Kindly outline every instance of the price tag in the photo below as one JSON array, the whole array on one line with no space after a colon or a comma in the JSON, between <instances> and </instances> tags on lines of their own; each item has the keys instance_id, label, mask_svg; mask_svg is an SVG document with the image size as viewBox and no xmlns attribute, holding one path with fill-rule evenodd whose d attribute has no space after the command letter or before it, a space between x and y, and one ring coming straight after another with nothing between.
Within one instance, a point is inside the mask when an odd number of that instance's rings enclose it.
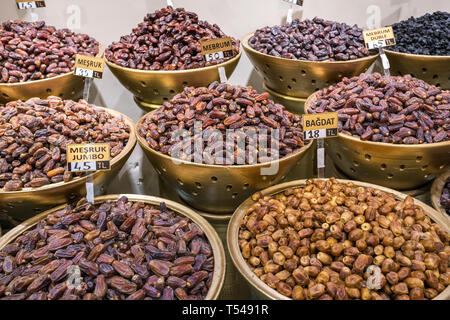
<instances>
[{"instance_id":1,"label":"price tag","mask_svg":"<svg viewBox=\"0 0 450 320\"><path fill-rule=\"evenodd\" d=\"M93 78L102 79L104 68L104 59L95 57L77 54L75 57L75 69L74 71L75 75L89 78Z\"/></svg>"},{"instance_id":2,"label":"price tag","mask_svg":"<svg viewBox=\"0 0 450 320\"><path fill-rule=\"evenodd\" d=\"M338 116L337 112L329 112L331 113L307 114L303 115L303 125L304 139L308 140L311 139L319 139L323 138L336 137L338 134Z\"/></svg>"},{"instance_id":3,"label":"price tag","mask_svg":"<svg viewBox=\"0 0 450 320\"><path fill-rule=\"evenodd\" d=\"M372 30L367 30L363 31L363 35L365 44L368 49L382 48L384 47L391 46L396 44L393 29L391 26L381 28Z\"/></svg>"},{"instance_id":4,"label":"price tag","mask_svg":"<svg viewBox=\"0 0 450 320\"><path fill-rule=\"evenodd\" d=\"M46 7L45 3L46 2L42 0L38 1L17 0L16 0L16 2L18 9L22 10L26 9L30 9Z\"/></svg>"},{"instance_id":5,"label":"price tag","mask_svg":"<svg viewBox=\"0 0 450 320\"><path fill-rule=\"evenodd\" d=\"M202 53L203 59L207 62L215 61L233 56L232 46L232 42L231 38L227 37L228 38L218 38L200 42Z\"/></svg>"},{"instance_id":6,"label":"price tag","mask_svg":"<svg viewBox=\"0 0 450 320\"><path fill-rule=\"evenodd\" d=\"M68 170L72 172L80 172L103 171L110 170L110 148L109 144L105 143L99 143L95 144L72 144L67 146L67 153L66 151L68 166Z\"/></svg>"}]
</instances>

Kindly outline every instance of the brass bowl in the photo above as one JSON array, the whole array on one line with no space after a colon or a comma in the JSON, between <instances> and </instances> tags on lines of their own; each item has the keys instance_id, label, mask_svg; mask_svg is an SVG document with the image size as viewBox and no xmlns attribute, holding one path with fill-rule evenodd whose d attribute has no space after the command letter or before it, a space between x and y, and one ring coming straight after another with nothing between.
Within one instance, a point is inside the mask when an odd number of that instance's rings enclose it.
<instances>
[{"instance_id":1,"label":"brass bowl","mask_svg":"<svg viewBox=\"0 0 450 320\"><path fill-rule=\"evenodd\" d=\"M212 283L206 296L206 300L216 300L220 294L224 280L226 268L225 253L222 243L217 233L207 221L190 208L173 201L158 197L132 194L107 195L94 198L96 203L98 203L110 200L116 200L125 195L131 201L139 201L150 204L157 205L161 202L165 202L167 207L171 209L177 213L190 219L200 227L204 232L211 245L214 257L214 267ZM51 213L65 208L65 204L46 211L27 220L11 230L0 238L0 250L24 232L34 226L41 220Z\"/></svg>"},{"instance_id":2,"label":"brass bowl","mask_svg":"<svg viewBox=\"0 0 450 320\"><path fill-rule=\"evenodd\" d=\"M78 100L83 96L85 77L76 76L72 70L71 72L59 75L54 77L37 80L14 83L0 83L0 105L11 101L20 100L24 101L34 97L38 97L44 99L50 96L57 96L63 99ZM101 58L103 55L103 47L99 44L99 53L95 56Z\"/></svg>"},{"instance_id":3,"label":"brass bowl","mask_svg":"<svg viewBox=\"0 0 450 320\"><path fill-rule=\"evenodd\" d=\"M444 216L445 218L450 220L450 217L446 212L445 208L441 205L440 200L443 190L447 180L450 176L450 167L445 171L440 175L440 176L435 179L431 187L431 202L434 208Z\"/></svg>"},{"instance_id":4,"label":"brass bowl","mask_svg":"<svg viewBox=\"0 0 450 320\"><path fill-rule=\"evenodd\" d=\"M277 92L271 89L264 83L263 84L263 89L269 93L274 101L275 102L285 106L287 110L293 113L298 114L304 114L304 105L306 101L307 98L301 98L288 96Z\"/></svg>"},{"instance_id":5,"label":"brass bowl","mask_svg":"<svg viewBox=\"0 0 450 320\"><path fill-rule=\"evenodd\" d=\"M236 209L230 221L227 232L227 240L229 253L234 264L241 274L250 284L254 293L259 299L266 300L292 300L271 288L256 276L252 271L243 257L239 245L239 235L240 223L246 214L246 210L255 203L250 197ZM424 209L425 213L448 232L450 233L450 220L444 220L438 212L432 208L418 200L414 199L415 204L420 206ZM277 194L288 188L304 186L307 180L297 180L276 185L261 191L262 196ZM395 190L363 182L341 179L336 179L338 182L345 183L351 182L358 186L375 188L395 195L397 199L403 199L408 196ZM450 300L450 285L445 290L438 295L435 300Z\"/></svg>"},{"instance_id":6,"label":"brass bowl","mask_svg":"<svg viewBox=\"0 0 450 320\"><path fill-rule=\"evenodd\" d=\"M4 213L16 220L23 221L42 211L65 202L78 196L86 194L85 184L86 182L86 176L81 176L73 179L67 182L60 182L51 184L36 188L24 188L19 191L0 191L0 213ZM136 138L134 126L134 122L128 117L122 114L117 111L100 107L96 107L104 109L116 117L123 117L124 121L130 126L130 134L128 142L122 151L110 161L110 171L98 171L93 174L94 184L96 193L104 193L104 189L108 186L109 182L115 177L126 162L133 150L136 143Z\"/></svg>"},{"instance_id":7,"label":"brass bowl","mask_svg":"<svg viewBox=\"0 0 450 320\"><path fill-rule=\"evenodd\" d=\"M339 133L338 137L333 139L326 139L326 149L338 169L351 178L361 180L395 189L404 190L416 189L430 182L443 171L446 165L450 164L450 141L436 143L411 145L403 144L395 144L379 142L363 141L358 138L344 134ZM313 93L307 100L305 104L305 112L307 113L313 101L316 97L317 93Z\"/></svg>"},{"instance_id":8,"label":"brass bowl","mask_svg":"<svg viewBox=\"0 0 450 320\"><path fill-rule=\"evenodd\" d=\"M200 68L185 70L154 70L156 71L134 69L130 68L122 67L105 59L106 63L114 75L126 89L127 89L135 96L135 100L140 107L147 111L154 109L153 105L162 105L165 101L169 101L176 93L183 91L184 87L189 86L200 87L207 86L211 83L219 80L218 67L224 67L226 72L227 78L231 76L241 56L241 51L236 56L229 60L220 64Z\"/></svg>"},{"instance_id":9,"label":"brass bowl","mask_svg":"<svg viewBox=\"0 0 450 320\"><path fill-rule=\"evenodd\" d=\"M421 55L397 52L389 50L384 50L389 61L392 75L401 75L410 74L415 77L421 79L430 84L438 86L444 89L450 89L450 70L449 66L450 62L450 56L443 56Z\"/></svg>"},{"instance_id":10,"label":"brass bowl","mask_svg":"<svg viewBox=\"0 0 450 320\"><path fill-rule=\"evenodd\" d=\"M313 61L289 59L277 57L259 52L250 47L248 43L249 38L255 33L253 32L244 37L242 41L242 45L244 49L255 69L263 79L267 87L277 92L288 96L304 98L308 96L319 89L341 81L343 77L350 77L358 75L368 69L377 58L379 54L369 56L349 61Z\"/></svg>"},{"instance_id":11,"label":"brass bowl","mask_svg":"<svg viewBox=\"0 0 450 320\"><path fill-rule=\"evenodd\" d=\"M151 114L151 112L142 117L136 124L136 130L137 140L149 160L159 175L167 184L177 192L181 199L197 210L218 214L231 213L243 200L256 191L265 188L282 180L304 155L312 143L307 144L296 152L275 161L251 165L231 165L227 166L202 164L176 159L150 148L145 138L140 136L137 130L145 118ZM272 165L278 165L277 173L270 175L261 175L261 169L270 167Z\"/></svg>"}]
</instances>

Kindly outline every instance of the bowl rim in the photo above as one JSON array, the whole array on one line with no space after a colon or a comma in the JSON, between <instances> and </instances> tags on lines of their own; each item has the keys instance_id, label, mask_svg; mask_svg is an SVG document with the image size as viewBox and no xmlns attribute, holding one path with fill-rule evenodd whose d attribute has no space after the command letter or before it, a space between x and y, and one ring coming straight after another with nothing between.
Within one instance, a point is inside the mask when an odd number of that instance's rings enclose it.
<instances>
[{"instance_id":1,"label":"bowl rim","mask_svg":"<svg viewBox=\"0 0 450 320\"><path fill-rule=\"evenodd\" d=\"M253 54L264 56L266 58L277 60L284 63L303 64L310 64L314 65L321 64L325 66L328 65L332 65L347 64L355 62L360 62L374 60L380 55L379 52L360 58L344 61L315 61L294 59L290 59L286 58L278 57L260 52L254 49L247 43L251 36L253 36L256 31L254 31L247 34L242 38L241 42L242 46L247 53L249 52Z\"/></svg>"},{"instance_id":2,"label":"bowl rim","mask_svg":"<svg viewBox=\"0 0 450 320\"><path fill-rule=\"evenodd\" d=\"M157 205L161 202L165 202L168 208L180 215L188 218L201 228L212 247L214 259L214 267L212 283L204 300L213 300L217 299L223 286L226 270L226 259L224 247L217 232L207 220L198 214L192 209L178 202L160 197L136 194L125 194L115 194L99 196L94 198L95 204L111 200L116 200L123 196L127 197L129 201L141 201L148 204ZM66 203L45 211L28 219L0 237L0 249L10 243L25 231L36 225L39 221L43 219L49 214L64 208L68 204Z\"/></svg>"},{"instance_id":3,"label":"bowl rim","mask_svg":"<svg viewBox=\"0 0 450 320\"><path fill-rule=\"evenodd\" d=\"M389 148L404 148L406 149L419 147L424 149L440 147L446 146L450 147L450 140L446 141L439 142L433 143L411 144L399 144L380 142L367 141L345 134L339 132L337 137L349 140L355 143L363 143L372 146L376 147ZM309 114L310 106L312 101L317 95L321 90L320 90L313 93L309 96L305 102L304 107L305 114Z\"/></svg>"},{"instance_id":4,"label":"bowl rim","mask_svg":"<svg viewBox=\"0 0 450 320\"><path fill-rule=\"evenodd\" d=\"M450 55L446 56L440 55L427 55L413 54L404 52L400 52L391 50L385 48L384 51L385 52L388 54L397 55L403 57L419 59L439 60L450 60Z\"/></svg>"},{"instance_id":5,"label":"bowl rim","mask_svg":"<svg viewBox=\"0 0 450 320\"><path fill-rule=\"evenodd\" d=\"M155 155L166 160L170 160L178 162L179 164L188 165L204 168L223 169L229 170L238 169L253 168L269 166L273 164L283 162L295 157L305 152L313 145L312 140L306 140L310 142L304 144L304 146L288 155L281 158L275 160L262 163L249 164L241 165L216 165L204 164L173 158L160 152L155 150L150 147L144 137L139 134L139 128L146 117L155 112L160 108L149 112L144 115L136 122L135 127L135 133L137 137L137 141L141 147Z\"/></svg>"},{"instance_id":6,"label":"bowl rim","mask_svg":"<svg viewBox=\"0 0 450 320\"><path fill-rule=\"evenodd\" d=\"M120 66L108 60L105 54L104 59L109 68L117 70L121 70L122 72L135 73L145 74L152 75L166 75L181 74L198 72L207 70L211 70L215 69L219 67L224 67L239 61L242 54L241 48L238 53L230 59L219 64L197 68L192 69L180 70L143 70Z\"/></svg>"},{"instance_id":7,"label":"bowl rim","mask_svg":"<svg viewBox=\"0 0 450 320\"><path fill-rule=\"evenodd\" d=\"M41 84L47 81L50 82L50 80L58 80L65 77L75 76L74 71L73 69L72 71L52 77L22 82L10 83L0 83L0 86L9 87L22 86L34 84ZM104 54L104 48L101 44L101 43L97 41L99 43L98 47L99 51L98 52L95 56L97 58L103 58Z\"/></svg>"},{"instance_id":8,"label":"bowl rim","mask_svg":"<svg viewBox=\"0 0 450 320\"><path fill-rule=\"evenodd\" d=\"M238 234L239 236L240 223L246 214L246 210L250 205L255 203L250 195L234 212L227 227L227 244L228 252L234 265L244 279L254 288L259 292L270 299L277 300L294 300L286 296L271 288L254 274L243 257L239 245ZM300 187L305 185L308 179L301 179L275 185L257 192L263 195L275 195L289 188ZM350 182L357 186L376 188L376 189L393 194L398 199L405 199L407 195L395 190L369 183L354 180L342 179L335 179L335 181L346 184ZM416 205L421 206L426 213L431 212L432 216L427 215L436 223L445 229L450 233L450 219L446 221L442 219L440 214L433 208L427 205L421 201L413 198ZM446 299L450 294L450 285L434 299ZM325 178L321 180L327 180L330 178Z\"/></svg>"},{"instance_id":9,"label":"bowl rim","mask_svg":"<svg viewBox=\"0 0 450 320\"><path fill-rule=\"evenodd\" d=\"M127 154L131 153L136 143L135 125L132 119L120 112L115 110L104 107L94 105L94 108L99 108L111 114L115 117L122 117L124 121L130 128L129 138L127 143L120 153L110 160L110 165L111 168L124 158ZM35 188L31 187L23 188L17 191L4 191L2 187L0 190L0 198L4 195L13 195L17 194L35 192L46 191L50 189L57 188L61 186L68 186L79 183L81 180L85 180L89 176L97 177L96 176L102 173L102 171L95 171L94 173L90 173L85 175L74 178L67 182L61 181L56 183L52 183Z\"/></svg>"},{"instance_id":10,"label":"bowl rim","mask_svg":"<svg viewBox=\"0 0 450 320\"><path fill-rule=\"evenodd\" d=\"M447 179L450 178L450 166L447 166L446 170L434 180L431 186L430 193L430 199L433 206L436 210L440 212L446 217L450 220L450 215L447 214L445 209L444 208L440 203L440 199Z\"/></svg>"}]
</instances>

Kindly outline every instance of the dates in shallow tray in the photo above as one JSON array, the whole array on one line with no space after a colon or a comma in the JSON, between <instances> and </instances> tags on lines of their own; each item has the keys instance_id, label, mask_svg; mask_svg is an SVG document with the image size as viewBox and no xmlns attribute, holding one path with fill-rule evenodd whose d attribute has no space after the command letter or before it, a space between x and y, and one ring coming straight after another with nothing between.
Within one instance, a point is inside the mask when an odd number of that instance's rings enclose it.
<instances>
[{"instance_id":1,"label":"dates in shallow tray","mask_svg":"<svg viewBox=\"0 0 450 320\"><path fill-rule=\"evenodd\" d=\"M158 206L128 200L125 196L115 201L108 201L94 205L87 203L84 198L75 204L50 214L33 228L25 232L0 251L0 300L76 300L80 299L87 300L200 300L205 298L211 285L214 267L214 259L212 249L203 231L195 223L167 208L163 202Z\"/></svg>"},{"instance_id":2,"label":"dates in shallow tray","mask_svg":"<svg viewBox=\"0 0 450 320\"><path fill-rule=\"evenodd\" d=\"M173 9L171 6L147 15L141 23L128 35L122 36L119 42L114 42L105 50L105 57L110 61L120 66L134 69L147 70L175 70L194 69L221 63L230 59L239 53L239 40L232 38L233 56L222 59L216 60L205 63L202 56L200 42L213 39L227 37L216 24L212 25L205 21L199 20L197 14L186 11L182 8Z\"/></svg>"},{"instance_id":3,"label":"dates in shallow tray","mask_svg":"<svg viewBox=\"0 0 450 320\"><path fill-rule=\"evenodd\" d=\"M0 107L0 190L9 191L15 191L30 187L39 187L48 184L71 180L75 176L83 175L80 173L72 173L67 170L66 157L66 147L70 144L93 143L109 143L110 147L111 158L117 156L128 142L130 132L130 128L122 118L116 117L104 110L89 104L83 100L76 102L69 100L63 100L58 97L51 96L44 100L37 98L32 98L26 101L12 101Z\"/></svg>"},{"instance_id":4,"label":"dates in shallow tray","mask_svg":"<svg viewBox=\"0 0 450 320\"><path fill-rule=\"evenodd\" d=\"M99 51L99 43L94 39L85 34L77 34L67 29L57 29L52 26L47 26L44 21L32 22L28 22L17 20L10 20L0 25L0 83L10 83L23 82L48 78L73 71L74 67L75 56L77 53L90 56L95 56Z\"/></svg>"},{"instance_id":5,"label":"dates in shallow tray","mask_svg":"<svg viewBox=\"0 0 450 320\"><path fill-rule=\"evenodd\" d=\"M401 76L383 76L378 73L368 74L362 74L356 77L343 79L343 81L319 91L312 103L310 113L317 113L337 111L339 115L339 131L345 134L352 135L368 141L403 144L437 143L450 140L450 93L409 75Z\"/></svg>"}]
</instances>

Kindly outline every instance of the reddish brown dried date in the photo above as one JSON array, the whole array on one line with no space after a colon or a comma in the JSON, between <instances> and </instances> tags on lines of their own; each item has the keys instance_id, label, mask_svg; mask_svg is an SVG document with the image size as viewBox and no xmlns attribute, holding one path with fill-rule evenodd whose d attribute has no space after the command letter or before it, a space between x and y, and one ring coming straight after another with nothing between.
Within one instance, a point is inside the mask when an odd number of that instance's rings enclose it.
<instances>
[{"instance_id":1,"label":"reddish brown dried date","mask_svg":"<svg viewBox=\"0 0 450 320\"><path fill-rule=\"evenodd\" d=\"M132 202L123 197L116 201L109 201L93 205L88 203L83 199L49 215L32 229L26 231L0 251L0 299L30 299L34 300L79 299L87 300L118 299L138 300L147 299L155 299L166 300L195 298L204 300L210 288L214 263L212 248L199 226L188 219L168 209L164 202L157 206L136 202ZM145 235L136 237L137 230L143 228ZM126 228L120 229L125 220L130 225ZM81 235L78 242L74 242L74 235ZM105 238L100 237L104 232L109 232L109 236Z\"/></svg>"}]
</instances>

